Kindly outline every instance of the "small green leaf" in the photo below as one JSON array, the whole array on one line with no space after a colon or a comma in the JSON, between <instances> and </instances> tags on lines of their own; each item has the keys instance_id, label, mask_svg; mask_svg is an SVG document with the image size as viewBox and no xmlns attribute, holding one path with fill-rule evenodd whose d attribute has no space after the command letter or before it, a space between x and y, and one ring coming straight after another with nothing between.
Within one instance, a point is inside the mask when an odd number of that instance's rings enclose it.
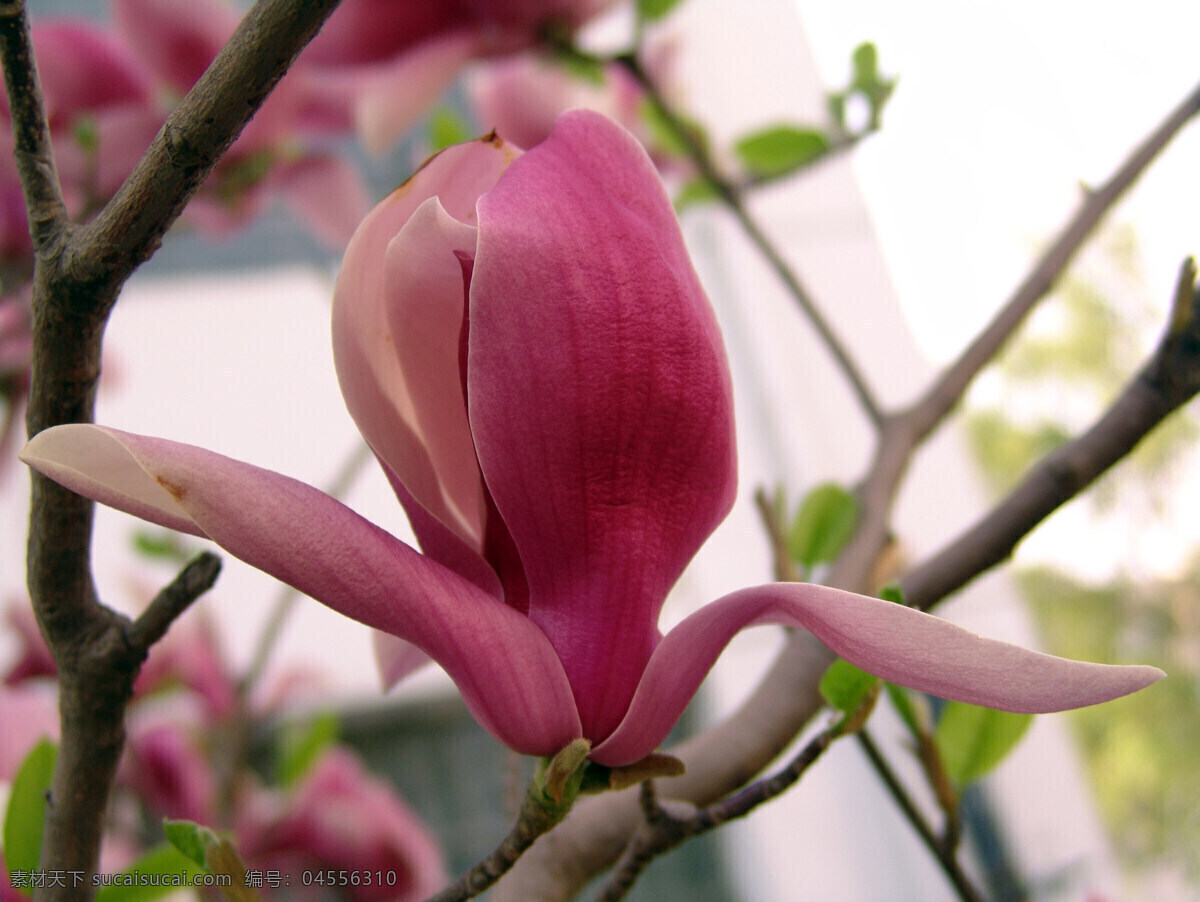
<instances>
[{"instance_id":1,"label":"small green leaf","mask_svg":"<svg viewBox=\"0 0 1200 902\"><path fill-rule=\"evenodd\" d=\"M936 729L936 741L947 773L960 787L978 779L998 765L1012 750L1023 736L1032 721L1032 715L1013 713L952 701L943 708Z\"/></svg>"},{"instance_id":2,"label":"small green leaf","mask_svg":"<svg viewBox=\"0 0 1200 902\"><path fill-rule=\"evenodd\" d=\"M858 503L856 497L837 484L827 483L814 488L803 500L794 519L788 538L788 549L794 560L807 569L833 560L853 535L858 519Z\"/></svg>"},{"instance_id":3,"label":"small green leaf","mask_svg":"<svg viewBox=\"0 0 1200 902\"><path fill-rule=\"evenodd\" d=\"M744 136L735 143L734 149L746 169L752 174L763 177L772 177L798 170L824 155L829 150L829 141L825 134L815 129L786 125L775 125Z\"/></svg>"},{"instance_id":4,"label":"small green leaf","mask_svg":"<svg viewBox=\"0 0 1200 902\"><path fill-rule=\"evenodd\" d=\"M47 795L50 789L57 753L57 746L48 739L42 739L32 749L25 758L13 779L4 823L3 842L5 860L10 873L17 870L32 871L38 867L40 856Z\"/></svg>"},{"instance_id":5,"label":"small green leaf","mask_svg":"<svg viewBox=\"0 0 1200 902\"><path fill-rule=\"evenodd\" d=\"M879 597L883 600L902 605L907 607L907 603L903 589L900 583L891 583L883 587L879 592Z\"/></svg>"},{"instance_id":6,"label":"small green leaf","mask_svg":"<svg viewBox=\"0 0 1200 902\"><path fill-rule=\"evenodd\" d=\"M461 115L453 108L446 106L441 106L433 111L428 120L429 139L434 151L438 151L450 146L469 141L473 136L472 130Z\"/></svg>"},{"instance_id":7,"label":"small green leaf","mask_svg":"<svg viewBox=\"0 0 1200 902\"><path fill-rule=\"evenodd\" d=\"M681 213L685 209L694 205L713 201L718 199L719 195L708 180L702 177L696 177L685 183L677 193L674 204L677 213Z\"/></svg>"},{"instance_id":8,"label":"small green leaf","mask_svg":"<svg viewBox=\"0 0 1200 902\"><path fill-rule=\"evenodd\" d=\"M870 694L878 680L875 676L842 659L838 659L827 669L820 682L819 689L822 696L834 708L848 714L852 713L860 707Z\"/></svg>"},{"instance_id":9,"label":"small green leaf","mask_svg":"<svg viewBox=\"0 0 1200 902\"><path fill-rule=\"evenodd\" d=\"M205 872L175 846L165 843L154 847L146 852L129 867L118 874L111 876L112 884L99 887L94 898L98 902L151 902L190 886L193 877Z\"/></svg>"},{"instance_id":10,"label":"small green leaf","mask_svg":"<svg viewBox=\"0 0 1200 902\"><path fill-rule=\"evenodd\" d=\"M340 729L340 720L334 712L323 712L304 722L293 725L283 731L277 748L278 782L285 787L292 786L305 775L329 745L337 740Z\"/></svg>"},{"instance_id":11,"label":"small green leaf","mask_svg":"<svg viewBox=\"0 0 1200 902\"><path fill-rule=\"evenodd\" d=\"M870 42L864 42L855 48L852 55L852 61L854 73L854 85L865 90L879 82L878 69L878 54L875 45Z\"/></svg>"},{"instance_id":12,"label":"small green leaf","mask_svg":"<svg viewBox=\"0 0 1200 902\"><path fill-rule=\"evenodd\" d=\"M682 0L637 0L636 9L638 17L645 22L655 21L665 16L679 4Z\"/></svg>"},{"instance_id":13,"label":"small green leaf","mask_svg":"<svg viewBox=\"0 0 1200 902\"><path fill-rule=\"evenodd\" d=\"M560 51L552 57L571 77L591 85L602 86L607 82L607 76L604 61L579 52L574 52L569 48Z\"/></svg>"},{"instance_id":14,"label":"small green leaf","mask_svg":"<svg viewBox=\"0 0 1200 902\"><path fill-rule=\"evenodd\" d=\"M185 562L191 559L192 554L186 546L179 533L165 530L161 531L139 530L133 534L132 543L135 551L145 557L155 559L162 559L174 562Z\"/></svg>"},{"instance_id":15,"label":"small green leaf","mask_svg":"<svg viewBox=\"0 0 1200 902\"><path fill-rule=\"evenodd\" d=\"M187 820L164 819L163 828L166 839L177 850L201 868L206 869L206 851L210 844L218 842L218 837L211 829Z\"/></svg>"}]
</instances>

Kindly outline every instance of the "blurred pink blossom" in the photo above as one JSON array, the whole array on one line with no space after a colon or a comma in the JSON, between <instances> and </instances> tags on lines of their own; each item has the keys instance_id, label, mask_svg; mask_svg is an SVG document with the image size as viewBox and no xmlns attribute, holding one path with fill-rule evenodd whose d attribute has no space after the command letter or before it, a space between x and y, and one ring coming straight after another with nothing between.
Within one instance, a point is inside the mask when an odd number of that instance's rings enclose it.
<instances>
[{"instance_id":1,"label":"blurred pink blossom","mask_svg":"<svg viewBox=\"0 0 1200 902\"><path fill-rule=\"evenodd\" d=\"M439 846L390 785L366 771L359 760L345 748L334 747L324 753L300 785L287 792L262 792L249 800L237 829L237 845L247 862L256 867L294 874L330 868L384 878L346 888L347 895L354 900L415 900L425 898L444 884L445 870Z\"/></svg>"}]
</instances>

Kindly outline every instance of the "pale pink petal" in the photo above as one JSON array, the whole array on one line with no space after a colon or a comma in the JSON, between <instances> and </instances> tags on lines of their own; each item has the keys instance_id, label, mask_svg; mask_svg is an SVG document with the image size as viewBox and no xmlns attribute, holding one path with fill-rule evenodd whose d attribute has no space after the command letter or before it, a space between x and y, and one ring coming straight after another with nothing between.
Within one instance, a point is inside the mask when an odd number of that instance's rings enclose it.
<instances>
[{"instance_id":1,"label":"pale pink petal","mask_svg":"<svg viewBox=\"0 0 1200 902\"><path fill-rule=\"evenodd\" d=\"M591 754L594 761L613 766L631 763L650 753L662 742L731 638L745 627L771 623L807 629L838 655L883 679L936 696L1004 710L1029 713L1049 713L1100 703L1140 690L1165 676L1161 670L1148 666L1117 666L1067 660L981 637L939 618L893 603L812 584L778 583L734 592L692 614L670 632L657 647L622 725Z\"/></svg>"},{"instance_id":2,"label":"pale pink petal","mask_svg":"<svg viewBox=\"0 0 1200 902\"><path fill-rule=\"evenodd\" d=\"M580 734L571 690L551 645L529 620L449 570L423 556L321 492L289 478L194 447L89 425L67 425L40 432L21 454L25 462L69 488L156 523L209 538L243 560L354 619L412 642L442 665L456 683L477 720L507 746L527 754L552 755Z\"/></svg>"},{"instance_id":3,"label":"pale pink petal","mask_svg":"<svg viewBox=\"0 0 1200 902\"><path fill-rule=\"evenodd\" d=\"M59 735L59 716L56 701L52 693L43 691L43 687L26 686L16 687L0 686L0 722L4 727L0 732L0 781L10 782L16 774L28 753L43 737L57 742Z\"/></svg>"},{"instance_id":4,"label":"pale pink petal","mask_svg":"<svg viewBox=\"0 0 1200 902\"><path fill-rule=\"evenodd\" d=\"M335 366L348 409L369 445L419 504L477 552L482 551L482 488L462 405L458 339L462 326L464 291L462 263L454 250L474 246L475 200L491 187L517 153L497 141L479 141L450 148L430 160L421 170L374 209L360 227L348 248L336 283L333 310L333 339ZM454 335L449 359L436 364L435 385L425 387L400 353L420 346L416 336L394 330L415 317L398 308L400 300L434 316L434 322L419 326L424 334ZM400 260L404 247L413 252L438 252L433 259ZM395 285L389 279L409 271L419 278L416 285ZM420 206L436 196L437 200L423 212L418 228L407 226ZM433 405L418 413L418 400ZM438 460L430 451L436 447L446 458Z\"/></svg>"},{"instance_id":5,"label":"pale pink petal","mask_svg":"<svg viewBox=\"0 0 1200 902\"><path fill-rule=\"evenodd\" d=\"M272 190L279 192L300 217L307 229L333 247L344 247L369 211L371 204L359 171L341 156L306 156L298 161L280 166L272 174Z\"/></svg>"},{"instance_id":6,"label":"pale pink petal","mask_svg":"<svg viewBox=\"0 0 1200 902\"><path fill-rule=\"evenodd\" d=\"M478 51L478 36L472 31L459 31L446 34L425 42L374 70L361 88L355 112L359 132L368 149L377 153L387 150L426 112L447 89L462 68Z\"/></svg>"},{"instance_id":7,"label":"pale pink petal","mask_svg":"<svg viewBox=\"0 0 1200 902\"><path fill-rule=\"evenodd\" d=\"M483 475L519 553L530 585L529 617L548 634L569 674L588 739L602 739L619 724L658 638L655 623L667 591L734 501L736 474L731 389L718 325L691 266L670 202L646 154L629 133L597 114L577 110L562 117L552 137L517 160L479 203L479 239L471 286L468 379L469 414Z\"/></svg>"},{"instance_id":8,"label":"pale pink petal","mask_svg":"<svg viewBox=\"0 0 1200 902\"><path fill-rule=\"evenodd\" d=\"M379 668L382 684L385 690L390 688L430 662L430 658L417 647L402 639L384 632L375 631L372 636L373 646Z\"/></svg>"}]
</instances>

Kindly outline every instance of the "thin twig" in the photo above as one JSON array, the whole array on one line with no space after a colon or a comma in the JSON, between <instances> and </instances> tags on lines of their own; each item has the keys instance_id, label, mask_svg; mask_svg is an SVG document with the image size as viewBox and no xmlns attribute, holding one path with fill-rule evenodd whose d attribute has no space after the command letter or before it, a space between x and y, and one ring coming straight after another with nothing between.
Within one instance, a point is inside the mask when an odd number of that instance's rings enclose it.
<instances>
[{"instance_id":1,"label":"thin twig","mask_svg":"<svg viewBox=\"0 0 1200 902\"><path fill-rule=\"evenodd\" d=\"M690 159L724 204L733 214L747 236L777 275L790 295L811 323L849 384L862 410L873 425L878 425L882 416L881 408L861 371L849 351L820 311L817 304L792 267L750 214L738 189L721 174L707 150L692 129L672 107L640 62L636 53L631 52L615 58L636 80L662 120L686 150Z\"/></svg>"},{"instance_id":2,"label":"thin twig","mask_svg":"<svg viewBox=\"0 0 1200 902\"><path fill-rule=\"evenodd\" d=\"M1076 253L1115 203L1140 176L1174 137L1200 110L1200 84L1191 92L1130 155L1101 187L1086 192L1083 202L997 314L956 361L946 368L911 411L915 421L916 442L924 439L959 402L976 375L991 362L1038 302L1049 293Z\"/></svg>"},{"instance_id":3,"label":"thin twig","mask_svg":"<svg viewBox=\"0 0 1200 902\"><path fill-rule=\"evenodd\" d=\"M902 785L867 732L863 730L857 734L856 739L876 772L905 817L931 853L963 902L984 902L984 896L971 882L959 865L954 848L940 841Z\"/></svg>"},{"instance_id":4,"label":"thin twig","mask_svg":"<svg viewBox=\"0 0 1200 902\"><path fill-rule=\"evenodd\" d=\"M612 876L595 898L595 902L616 902L626 896L639 876L652 861L691 838L709 832L732 820L745 816L760 805L777 797L797 782L843 732L844 725L839 721L813 737L787 765L775 774L753 783L731 796L701 809L677 800L659 802L651 780L644 783L639 795L639 804L643 813L643 823L630 839L615 867Z\"/></svg>"},{"instance_id":5,"label":"thin twig","mask_svg":"<svg viewBox=\"0 0 1200 902\"><path fill-rule=\"evenodd\" d=\"M427 902L461 902L481 894L497 882L538 838L558 824L566 815L571 805L555 808L531 786L523 801L516 824L496 849L446 888L430 898Z\"/></svg>"},{"instance_id":6,"label":"thin twig","mask_svg":"<svg viewBox=\"0 0 1200 902\"><path fill-rule=\"evenodd\" d=\"M33 50L31 29L24 0L15 0L0 6L0 57L2 57L14 139L14 159L25 197L34 249L43 247L66 224L67 214L57 176L40 79Z\"/></svg>"},{"instance_id":7,"label":"thin twig","mask_svg":"<svg viewBox=\"0 0 1200 902\"><path fill-rule=\"evenodd\" d=\"M214 585L221 568L221 558L210 552L202 552L186 566L170 584L158 593L143 613L136 619L127 632L127 638L131 647L145 651L165 635L171 623L196 600Z\"/></svg>"},{"instance_id":8,"label":"thin twig","mask_svg":"<svg viewBox=\"0 0 1200 902\"><path fill-rule=\"evenodd\" d=\"M775 500L769 497L763 487L758 487L754 494L754 501L771 544L774 580L781 582L796 582L801 580L800 574L787 546L787 539L781 519L781 513Z\"/></svg>"}]
</instances>

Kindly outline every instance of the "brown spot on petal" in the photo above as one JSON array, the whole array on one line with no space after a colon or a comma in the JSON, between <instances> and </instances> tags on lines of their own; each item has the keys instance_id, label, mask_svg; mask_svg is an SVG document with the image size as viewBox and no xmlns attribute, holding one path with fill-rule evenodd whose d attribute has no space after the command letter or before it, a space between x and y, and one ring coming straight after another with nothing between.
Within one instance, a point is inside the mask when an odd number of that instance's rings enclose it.
<instances>
[{"instance_id":1,"label":"brown spot on petal","mask_svg":"<svg viewBox=\"0 0 1200 902\"><path fill-rule=\"evenodd\" d=\"M182 503L186 495L186 489L183 487L161 476L155 476L156 482L168 492L176 502Z\"/></svg>"}]
</instances>

